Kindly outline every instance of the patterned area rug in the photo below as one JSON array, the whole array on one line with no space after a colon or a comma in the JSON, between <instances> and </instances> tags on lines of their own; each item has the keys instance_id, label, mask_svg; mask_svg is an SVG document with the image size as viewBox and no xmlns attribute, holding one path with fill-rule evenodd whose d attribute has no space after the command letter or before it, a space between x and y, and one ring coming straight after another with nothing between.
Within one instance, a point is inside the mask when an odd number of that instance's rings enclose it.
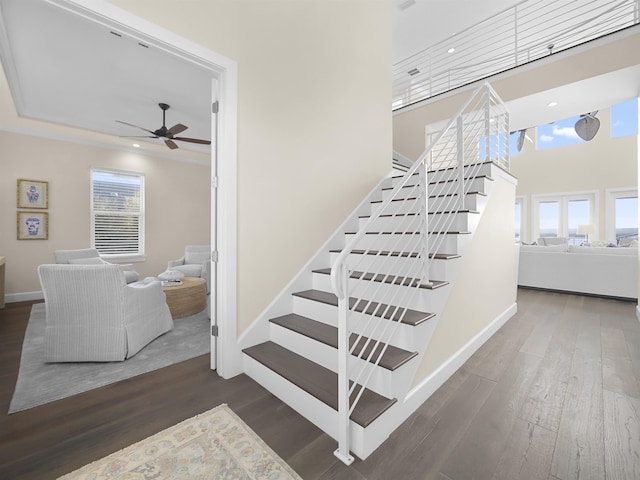
<instances>
[{"instance_id":1,"label":"patterned area rug","mask_svg":"<svg viewBox=\"0 0 640 480\"><path fill-rule=\"evenodd\" d=\"M175 320L173 330L155 339L130 359L120 362L45 363L42 357L45 329L45 303L38 303L33 305L24 340L17 382L8 413L13 413L67 397L142 374L202 355L210 352L210 322L206 310L190 317Z\"/></svg>"},{"instance_id":2,"label":"patterned area rug","mask_svg":"<svg viewBox=\"0 0 640 480\"><path fill-rule=\"evenodd\" d=\"M150 480L181 479L269 480L302 479L274 452L226 405L221 405L209 411L185 421L111 455L64 476L58 480L100 480L105 479Z\"/></svg>"}]
</instances>

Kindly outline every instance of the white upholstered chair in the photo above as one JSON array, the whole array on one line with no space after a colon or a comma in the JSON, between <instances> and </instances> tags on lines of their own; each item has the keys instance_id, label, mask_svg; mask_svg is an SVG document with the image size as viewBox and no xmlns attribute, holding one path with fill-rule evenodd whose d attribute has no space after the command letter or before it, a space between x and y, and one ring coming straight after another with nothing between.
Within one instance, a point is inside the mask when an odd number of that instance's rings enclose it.
<instances>
[{"instance_id":1,"label":"white upholstered chair","mask_svg":"<svg viewBox=\"0 0 640 480\"><path fill-rule=\"evenodd\" d=\"M177 270L183 273L185 277L189 277L204 278L207 283L207 293L210 292L211 264L211 258L210 245L187 245L183 256L176 260L169 260L167 270Z\"/></svg>"},{"instance_id":2,"label":"white upholstered chair","mask_svg":"<svg viewBox=\"0 0 640 480\"><path fill-rule=\"evenodd\" d=\"M54 251L54 260L56 264L73 264L80 265L111 264L101 258L98 252L95 248L87 248L85 249L61 250ZM139 280L139 275L130 264L123 264L118 266L124 271L124 273L127 283L132 283Z\"/></svg>"},{"instance_id":3,"label":"white upholstered chair","mask_svg":"<svg viewBox=\"0 0 640 480\"><path fill-rule=\"evenodd\" d=\"M122 269L117 265L108 264L96 265L77 265L57 264L38 266L38 272L45 299L46 321L44 356L45 362L77 362L122 361L134 355L155 338L173 329L174 325L160 281L140 282L127 285Z\"/></svg>"}]
</instances>

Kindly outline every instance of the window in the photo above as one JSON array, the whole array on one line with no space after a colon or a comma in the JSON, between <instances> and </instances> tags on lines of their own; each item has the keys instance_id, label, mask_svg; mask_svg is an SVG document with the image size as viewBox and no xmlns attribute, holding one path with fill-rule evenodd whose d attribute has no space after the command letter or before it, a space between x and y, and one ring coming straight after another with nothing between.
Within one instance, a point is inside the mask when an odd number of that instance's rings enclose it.
<instances>
[{"instance_id":1,"label":"window","mask_svg":"<svg viewBox=\"0 0 640 480\"><path fill-rule=\"evenodd\" d=\"M638 98L633 98L628 101L613 105L611 108L611 137L614 138L632 135L636 135L638 132Z\"/></svg>"},{"instance_id":2,"label":"window","mask_svg":"<svg viewBox=\"0 0 640 480\"><path fill-rule=\"evenodd\" d=\"M626 244L630 239L638 239L638 198L637 189L613 189L607 191L607 241L618 244Z\"/></svg>"},{"instance_id":3,"label":"window","mask_svg":"<svg viewBox=\"0 0 640 480\"><path fill-rule=\"evenodd\" d=\"M106 170L93 169L91 173L92 177L91 204L92 217L91 222L91 232L93 245L101 255L109 257L113 260L119 257L129 260L143 259L144 251L144 175L136 173Z\"/></svg>"},{"instance_id":4,"label":"window","mask_svg":"<svg viewBox=\"0 0 640 480\"><path fill-rule=\"evenodd\" d=\"M538 224L540 237L558 237L560 229L559 201L543 201L538 204L539 214L539 222Z\"/></svg>"},{"instance_id":5,"label":"window","mask_svg":"<svg viewBox=\"0 0 640 480\"><path fill-rule=\"evenodd\" d=\"M533 211L534 215L533 230L534 238L543 237L568 237L568 244L580 244L586 240L585 236L577 233L579 225L597 225L596 212L597 193L593 192L581 193L537 196L533 197Z\"/></svg>"},{"instance_id":6,"label":"window","mask_svg":"<svg viewBox=\"0 0 640 480\"><path fill-rule=\"evenodd\" d=\"M541 125L537 127L537 145L539 150L575 144L585 142L577 134L575 130L575 125L581 116L575 116L569 118L557 121L550 124Z\"/></svg>"}]
</instances>

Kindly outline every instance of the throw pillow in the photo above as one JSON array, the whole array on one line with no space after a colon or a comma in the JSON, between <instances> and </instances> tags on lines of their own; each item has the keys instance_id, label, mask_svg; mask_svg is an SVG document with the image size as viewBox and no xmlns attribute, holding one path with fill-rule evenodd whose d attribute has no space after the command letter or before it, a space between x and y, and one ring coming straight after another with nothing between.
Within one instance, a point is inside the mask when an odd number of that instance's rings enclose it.
<instances>
[{"instance_id":1,"label":"throw pillow","mask_svg":"<svg viewBox=\"0 0 640 480\"><path fill-rule=\"evenodd\" d=\"M210 260L210 254L208 250L207 251L197 252L188 252L190 251L185 252L185 264L202 264Z\"/></svg>"},{"instance_id":2,"label":"throw pillow","mask_svg":"<svg viewBox=\"0 0 640 480\"><path fill-rule=\"evenodd\" d=\"M69 264L83 265L87 265L106 264L107 262L98 257L92 257L88 258L70 259L68 260Z\"/></svg>"}]
</instances>

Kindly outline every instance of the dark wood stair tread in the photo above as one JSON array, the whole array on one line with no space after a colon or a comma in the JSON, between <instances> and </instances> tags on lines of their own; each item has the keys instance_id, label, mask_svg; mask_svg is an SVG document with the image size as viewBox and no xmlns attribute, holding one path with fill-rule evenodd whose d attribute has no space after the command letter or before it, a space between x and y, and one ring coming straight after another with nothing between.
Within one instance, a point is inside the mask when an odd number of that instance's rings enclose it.
<instances>
[{"instance_id":1,"label":"dark wood stair tread","mask_svg":"<svg viewBox=\"0 0 640 480\"><path fill-rule=\"evenodd\" d=\"M355 310L359 312L365 311L365 313L374 315L380 317L384 314L384 319L390 319L397 320L401 317L401 323L412 326L416 326L434 317L434 313L423 312L401 307L396 308L392 305L387 309L387 305L351 298L350 303L351 308L355 305ZM332 293L313 289L294 293L292 295L302 298L323 303L334 306L338 306L338 299L336 295Z\"/></svg>"},{"instance_id":2,"label":"dark wood stair tread","mask_svg":"<svg viewBox=\"0 0 640 480\"><path fill-rule=\"evenodd\" d=\"M354 271L350 274L350 278L359 279L363 278L365 280L377 282L383 282L389 284L408 286L416 286L420 279L387 274L375 274L366 272ZM431 285L421 284L420 283L419 288L428 289L435 289L449 284L445 281L431 280ZM331 271L331 268L325 268L313 270L314 273L325 274L330 275Z\"/></svg>"},{"instance_id":3,"label":"dark wood stair tread","mask_svg":"<svg viewBox=\"0 0 640 480\"><path fill-rule=\"evenodd\" d=\"M371 255L384 257L389 256L409 257L414 258L418 256L418 252L403 252L367 250L354 250L350 253L358 255ZM442 254L444 253L435 254L431 253L428 257L442 260L446 260L453 259L462 257L458 254ZM330 253L339 253L343 250L339 249L334 250L330 250Z\"/></svg>"},{"instance_id":4,"label":"dark wood stair tread","mask_svg":"<svg viewBox=\"0 0 640 480\"><path fill-rule=\"evenodd\" d=\"M338 405L337 393L338 379L337 374L272 342L268 341L264 343L244 349L244 353L264 365L303 390L337 411ZM369 425L395 403L396 399L388 399L370 390L366 389L351 415L351 420L365 428Z\"/></svg>"},{"instance_id":5,"label":"dark wood stair tread","mask_svg":"<svg viewBox=\"0 0 640 480\"><path fill-rule=\"evenodd\" d=\"M270 322L322 343L336 349L338 348L338 328L295 314L288 314L276 318L270 319ZM388 370L395 370L416 356L418 352L412 352L396 347L392 345L388 345L378 365ZM352 354L358 356L362 351L362 347L366 344L367 338L362 336ZM375 363L383 345L379 345L376 349L376 351L371 357L371 362ZM362 356L362 358L369 358L373 345L372 341ZM357 342L358 338L357 334L350 335L350 346Z\"/></svg>"}]
</instances>

